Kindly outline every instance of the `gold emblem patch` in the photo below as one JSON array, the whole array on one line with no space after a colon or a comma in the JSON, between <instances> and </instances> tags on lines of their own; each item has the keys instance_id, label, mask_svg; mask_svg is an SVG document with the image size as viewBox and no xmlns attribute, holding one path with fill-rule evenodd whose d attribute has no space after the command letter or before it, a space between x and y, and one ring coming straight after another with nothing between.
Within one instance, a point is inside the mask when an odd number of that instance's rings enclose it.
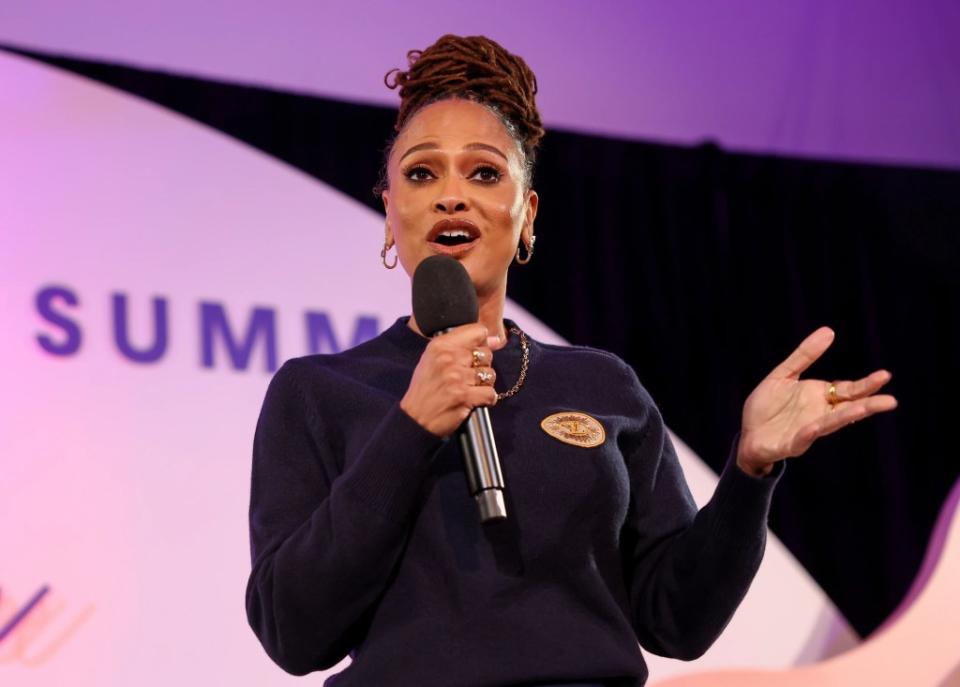
<instances>
[{"instance_id":1,"label":"gold emblem patch","mask_svg":"<svg viewBox=\"0 0 960 687\"><path fill-rule=\"evenodd\" d=\"M552 414L541 421L541 427L547 434L565 443L576 446L588 448L601 445L605 440L605 431L601 423L594 418L584 413L573 411Z\"/></svg>"}]
</instances>

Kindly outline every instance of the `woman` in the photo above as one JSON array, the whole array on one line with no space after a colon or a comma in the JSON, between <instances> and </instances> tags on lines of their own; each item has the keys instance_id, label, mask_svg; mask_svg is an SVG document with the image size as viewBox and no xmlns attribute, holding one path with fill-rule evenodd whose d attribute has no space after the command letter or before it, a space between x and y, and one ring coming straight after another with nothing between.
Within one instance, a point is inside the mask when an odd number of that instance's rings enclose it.
<instances>
[{"instance_id":1,"label":"woman","mask_svg":"<svg viewBox=\"0 0 960 687\"><path fill-rule=\"evenodd\" d=\"M247 591L248 620L270 656L287 671L298 675L332 666L349 653L354 660L330 685L643 685L648 674L637 643L660 654L691 660L709 648L738 606L762 558L769 499L785 458L802 454L815 439L863 417L896 407L893 397L873 395L891 376L882 370L856 382L801 381L798 376L828 348L834 335L827 327L815 331L752 392L744 407L741 431L709 505L696 512L659 412L630 367L609 353L586 348L548 346L532 340L503 316L508 266L514 261L524 264L533 256L538 195L530 188L535 152L543 131L534 101L535 77L524 62L487 38L444 36L426 51L410 53L410 70L387 74L400 89L401 106L380 189L387 216L383 262L393 248L408 275L429 255L449 253L467 269L480 303L479 321L428 341L413 318L402 318L377 338L342 354L291 359L277 372L266 394L255 437L250 519L253 566ZM474 407L489 407L505 476L508 520L482 526L464 484L459 446L449 438Z\"/></svg>"}]
</instances>

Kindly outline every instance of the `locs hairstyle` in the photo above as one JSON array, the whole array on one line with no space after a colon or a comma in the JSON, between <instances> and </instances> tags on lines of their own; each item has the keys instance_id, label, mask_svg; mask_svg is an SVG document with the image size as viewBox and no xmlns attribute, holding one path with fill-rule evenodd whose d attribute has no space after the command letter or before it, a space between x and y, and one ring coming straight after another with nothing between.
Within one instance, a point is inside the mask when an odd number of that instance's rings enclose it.
<instances>
[{"instance_id":1,"label":"locs hairstyle","mask_svg":"<svg viewBox=\"0 0 960 687\"><path fill-rule=\"evenodd\" d=\"M412 50L407 53L408 70L392 69L383 78L388 88L399 90L401 102L392 137L387 144L379 180L374 190L376 197L388 187L387 164L397 136L415 113L425 106L438 101L454 98L467 99L486 106L500 118L522 152L524 165L524 186L531 186L537 150L545 131L535 101L537 84L535 75L523 59L506 51L501 45L484 36L459 36L446 34L425 50Z\"/></svg>"}]
</instances>

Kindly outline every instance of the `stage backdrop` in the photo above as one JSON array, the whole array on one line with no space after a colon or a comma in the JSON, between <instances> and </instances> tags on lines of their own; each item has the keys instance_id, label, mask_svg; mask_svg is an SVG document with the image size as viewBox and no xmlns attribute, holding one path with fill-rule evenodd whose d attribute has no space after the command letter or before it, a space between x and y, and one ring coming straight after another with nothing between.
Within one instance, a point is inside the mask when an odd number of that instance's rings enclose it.
<instances>
[{"instance_id":1,"label":"stage backdrop","mask_svg":"<svg viewBox=\"0 0 960 687\"><path fill-rule=\"evenodd\" d=\"M4 382L0 387L0 442L4 492L0 502L0 683L7 685L268 685L294 682L268 660L245 621L244 590L250 566L246 521L252 435L259 407L272 372L288 357L341 350L371 336L409 309L406 275L381 267L382 216L282 163L200 124L100 84L12 55L0 54L0 324ZM781 667L822 657L849 637L834 608L773 536L753 590L720 642L693 665L651 658L655 677L734 665ZM699 503L709 497L716 476L681 444L683 466ZM507 313L541 341L558 339L513 303Z\"/></svg>"},{"instance_id":2,"label":"stage backdrop","mask_svg":"<svg viewBox=\"0 0 960 687\"><path fill-rule=\"evenodd\" d=\"M713 139L729 150L960 168L956 123L960 118L960 72L957 68L960 8L955 0L837 0L702 2L487 0L482 3L457 3L444 0L326 2L287 0L280 6L258 0L235 0L225 3L166 0L162 4L110 0L31 0L0 3L0 43L39 51L333 98L396 107L396 94L382 87L383 72L401 64L407 50L426 47L444 33L488 35L524 57L535 71L540 88L537 99L548 129L600 133L624 138L691 144Z\"/></svg>"}]
</instances>

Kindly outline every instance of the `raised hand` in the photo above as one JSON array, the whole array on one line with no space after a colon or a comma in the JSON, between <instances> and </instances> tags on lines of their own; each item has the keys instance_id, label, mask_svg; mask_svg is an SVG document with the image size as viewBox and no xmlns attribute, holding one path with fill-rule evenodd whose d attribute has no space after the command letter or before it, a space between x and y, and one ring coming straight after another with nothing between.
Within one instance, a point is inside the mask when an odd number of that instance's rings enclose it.
<instances>
[{"instance_id":1,"label":"raised hand","mask_svg":"<svg viewBox=\"0 0 960 687\"><path fill-rule=\"evenodd\" d=\"M877 391L890 380L891 374L885 370L878 370L859 380L830 382L813 379L799 379L800 375L828 349L836 336L829 327L821 327L806 338L792 354L772 371L753 391L744 403L740 440L737 453L737 464L747 473L760 476L769 473L774 463L785 458L802 455L819 438L876 413L892 410L898 405L892 395L876 395Z\"/></svg>"}]
</instances>

